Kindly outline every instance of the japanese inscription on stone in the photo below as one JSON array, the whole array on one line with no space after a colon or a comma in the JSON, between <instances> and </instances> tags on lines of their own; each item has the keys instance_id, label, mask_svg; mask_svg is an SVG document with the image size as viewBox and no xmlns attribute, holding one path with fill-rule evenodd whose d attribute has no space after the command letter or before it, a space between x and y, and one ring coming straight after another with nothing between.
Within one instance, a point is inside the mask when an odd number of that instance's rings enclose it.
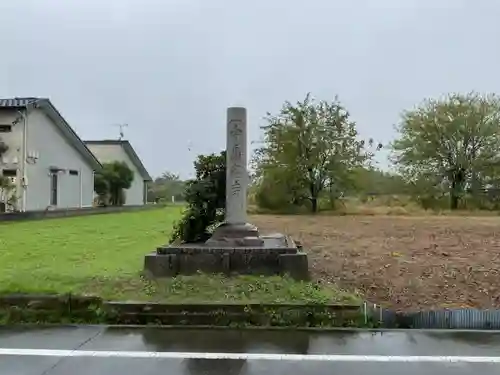
<instances>
[{"instance_id":1,"label":"japanese inscription on stone","mask_svg":"<svg viewBox=\"0 0 500 375\"><path fill-rule=\"evenodd\" d=\"M244 158L242 144L243 138L243 123L240 121L232 121L230 124L230 135L232 139L232 147L230 151L230 156L231 162L229 167L230 171L231 187L231 194L234 196L239 195L242 191L242 184L245 183L245 179L246 169L243 164L244 162Z\"/></svg>"},{"instance_id":2,"label":"japanese inscription on stone","mask_svg":"<svg viewBox=\"0 0 500 375\"><path fill-rule=\"evenodd\" d=\"M242 224L246 223L246 196L248 180L247 168L246 141L246 109L239 107L232 107L228 109L226 134L227 138L226 151L227 149L226 207L226 221L231 224Z\"/></svg>"},{"instance_id":3,"label":"japanese inscription on stone","mask_svg":"<svg viewBox=\"0 0 500 375\"><path fill-rule=\"evenodd\" d=\"M243 132L242 123L238 121L233 121L231 124L230 136L232 137L233 141L233 146L231 150L231 157L234 162L241 162L243 157L242 149L241 144Z\"/></svg>"}]
</instances>

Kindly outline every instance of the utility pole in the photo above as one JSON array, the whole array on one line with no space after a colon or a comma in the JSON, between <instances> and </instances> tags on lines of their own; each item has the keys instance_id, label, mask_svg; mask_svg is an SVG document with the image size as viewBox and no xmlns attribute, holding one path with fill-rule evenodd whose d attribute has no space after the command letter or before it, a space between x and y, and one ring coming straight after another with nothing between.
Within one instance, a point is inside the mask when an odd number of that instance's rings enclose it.
<instances>
[{"instance_id":1,"label":"utility pole","mask_svg":"<svg viewBox=\"0 0 500 375\"><path fill-rule=\"evenodd\" d=\"M128 127L128 124L126 123L122 124L115 124L114 126L120 127L119 128L119 136L118 140L123 140L124 136L124 130L122 130L126 127Z\"/></svg>"}]
</instances>

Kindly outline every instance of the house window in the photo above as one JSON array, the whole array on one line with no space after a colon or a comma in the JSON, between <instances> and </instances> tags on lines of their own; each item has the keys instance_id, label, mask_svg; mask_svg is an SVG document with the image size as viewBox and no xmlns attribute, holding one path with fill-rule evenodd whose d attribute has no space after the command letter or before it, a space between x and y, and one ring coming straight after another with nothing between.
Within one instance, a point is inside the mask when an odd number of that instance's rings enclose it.
<instances>
[{"instance_id":1,"label":"house window","mask_svg":"<svg viewBox=\"0 0 500 375\"><path fill-rule=\"evenodd\" d=\"M74 176L78 176L78 174L79 174L77 170L71 170L70 169L69 174Z\"/></svg>"},{"instance_id":2,"label":"house window","mask_svg":"<svg viewBox=\"0 0 500 375\"><path fill-rule=\"evenodd\" d=\"M0 133L7 133L12 131L12 125L10 125L0 124Z\"/></svg>"},{"instance_id":3,"label":"house window","mask_svg":"<svg viewBox=\"0 0 500 375\"><path fill-rule=\"evenodd\" d=\"M57 206L58 191L57 187L58 183L58 174L53 172L50 176L51 181L50 184L50 205L55 206Z\"/></svg>"},{"instance_id":4,"label":"house window","mask_svg":"<svg viewBox=\"0 0 500 375\"><path fill-rule=\"evenodd\" d=\"M2 171L2 175L5 177L16 177L17 175L17 170L15 169L5 169Z\"/></svg>"}]
</instances>

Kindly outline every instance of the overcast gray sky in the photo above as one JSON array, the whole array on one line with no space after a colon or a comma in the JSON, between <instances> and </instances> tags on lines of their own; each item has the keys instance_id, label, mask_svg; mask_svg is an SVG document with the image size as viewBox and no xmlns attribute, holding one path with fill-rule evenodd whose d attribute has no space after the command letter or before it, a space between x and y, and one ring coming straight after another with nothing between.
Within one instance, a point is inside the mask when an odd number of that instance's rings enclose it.
<instances>
[{"instance_id":1,"label":"overcast gray sky","mask_svg":"<svg viewBox=\"0 0 500 375\"><path fill-rule=\"evenodd\" d=\"M394 136L393 126L402 110L411 107L425 97L438 95L451 91L500 91L500 0L263 0L241 1L221 0L0 0L0 97L23 96L48 96L83 139L117 138L118 129L111 124L129 123L126 134L148 169L155 176L167 169L188 177L195 154L219 151L224 148L226 107L236 105L249 108L249 138L257 140L266 111L277 112L285 100L295 101L303 98L309 90L318 99L332 99L337 93L356 121L362 136L386 143Z\"/></svg>"}]
</instances>

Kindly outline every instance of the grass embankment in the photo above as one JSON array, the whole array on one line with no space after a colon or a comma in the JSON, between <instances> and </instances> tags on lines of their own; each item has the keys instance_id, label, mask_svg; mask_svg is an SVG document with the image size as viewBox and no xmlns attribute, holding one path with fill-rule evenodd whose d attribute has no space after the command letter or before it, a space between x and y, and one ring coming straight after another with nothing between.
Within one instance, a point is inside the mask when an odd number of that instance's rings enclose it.
<instances>
[{"instance_id":1,"label":"grass embankment","mask_svg":"<svg viewBox=\"0 0 500 375\"><path fill-rule=\"evenodd\" d=\"M155 282L140 278L144 255L167 241L172 225L179 217L182 207L168 207L164 209L147 211L5 224L0 226L0 294L21 293L68 293L94 295L113 300L153 301L175 303L235 302L252 303L359 303L358 297L338 290L333 285L297 282L287 278L242 276L231 278L203 275L179 277Z\"/></svg>"}]
</instances>

